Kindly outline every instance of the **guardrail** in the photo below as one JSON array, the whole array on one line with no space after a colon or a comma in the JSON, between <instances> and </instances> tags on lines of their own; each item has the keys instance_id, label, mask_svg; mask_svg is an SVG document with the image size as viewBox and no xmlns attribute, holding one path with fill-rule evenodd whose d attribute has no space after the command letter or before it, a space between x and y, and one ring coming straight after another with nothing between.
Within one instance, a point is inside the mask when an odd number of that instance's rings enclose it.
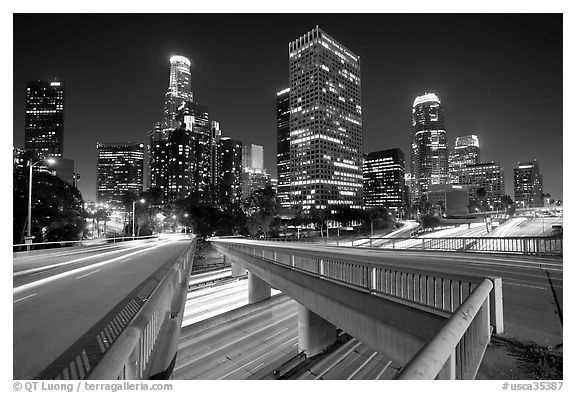
<instances>
[{"instance_id":1,"label":"guardrail","mask_svg":"<svg viewBox=\"0 0 576 393\"><path fill-rule=\"evenodd\" d=\"M427 310L438 310L456 315L462 315L461 311L470 308L470 302L474 299L489 286L488 292L483 300L483 310L477 322L472 323L473 316L469 318L470 322L451 348L455 355L450 358L454 365L450 370L458 370L439 376L445 378L471 378L475 376L490 336L490 325L498 333L503 333L502 278L467 275L460 275L437 271L411 268L396 265L355 260L351 255L349 259L341 256L330 255L330 249L323 250L315 249L306 250L276 245L258 244L243 240L213 239L216 247L222 247L230 251L261 259L271 263L277 264L315 276L321 279L333 281L376 296L392 299ZM444 328L438 335L447 334ZM447 359L441 359L443 365Z\"/></svg>"},{"instance_id":2,"label":"guardrail","mask_svg":"<svg viewBox=\"0 0 576 393\"><path fill-rule=\"evenodd\" d=\"M89 241L87 240L81 240L77 241L65 241L43 242L38 243L22 244L13 244L13 252L33 251L38 250L58 248L67 247L82 246L86 246ZM133 236L104 238L100 239L104 242L113 242L111 243L133 240L137 240L153 238L157 238L159 235L151 235L147 236Z\"/></svg>"},{"instance_id":3,"label":"guardrail","mask_svg":"<svg viewBox=\"0 0 576 393\"><path fill-rule=\"evenodd\" d=\"M188 290L188 282L194 258L196 240L194 237L191 243L176 261L167 264L160 268L117 308L118 312L112 319L96 331L95 337L90 337L83 346L78 348L75 355L59 362L65 366L58 370L49 370L40 375L38 379L103 379L107 380L122 379L152 379L169 378L174 365L186 297Z\"/></svg>"},{"instance_id":4,"label":"guardrail","mask_svg":"<svg viewBox=\"0 0 576 393\"><path fill-rule=\"evenodd\" d=\"M457 309L433 339L428 342L418 353L400 372L397 379L405 380L424 379L474 379L482 360L486 348L490 341L491 330L489 324L489 294L493 287L491 280L484 280L466 299L462 305Z\"/></svg>"},{"instance_id":5,"label":"guardrail","mask_svg":"<svg viewBox=\"0 0 576 393\"><path fill-rule=\"evenodd\" d=\"M391 238L371 237L360 237L351 239L331 238L298 239L292 238L269 238L260 240L279 242L301 242L314 244L361 247L376 247L388 249L417 250L448 251L494 253L506 253L536 255L563 255L563 238L535 237L444 237L440 238L422 237L395 237Z\"/></svg>"}]
</instances>

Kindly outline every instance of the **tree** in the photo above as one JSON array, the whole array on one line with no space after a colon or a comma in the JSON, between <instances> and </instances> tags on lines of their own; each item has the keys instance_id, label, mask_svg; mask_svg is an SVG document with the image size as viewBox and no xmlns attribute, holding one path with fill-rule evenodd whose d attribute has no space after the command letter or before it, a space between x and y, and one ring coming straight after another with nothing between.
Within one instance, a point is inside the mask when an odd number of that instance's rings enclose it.
<instances>
[{"instance_id":1,"label":"tree","mask_svg":"<svg viewBox=\"0 0 576 393\"><path fill-rule=\"evenodd\" d=\"M270 185L265 188L254 191L244 205L244 211L246 215L246 224L248 232L253 236L261 232L266 236L270 226L279 209L279 203L276 197L276 194Z\"/></svg>"},{"instance_id":2,"label":"tree","mask_svg":"<svg viewBox=\"0 0 576 393\"><path fill-rule=\"evenodd\" d=\"M33 177L32 210L32 222L31 233L36 242L55 241L68 241L79 240L85 226L85 213L82 207L83 203L82 196L78 189L47 172L35 172ZM26 228L28 200L27 190L29 178L15 175L13 185L13 243L22 243Z\"/></svg>"},{"instance_id":3,"label":"tree","mask_svg":"<svg viewBox=\"0 0 576 393\"><path fill-rule=\"evenodd\" d=\"M484 211L486 210L486 197L487 193L485 189L481 187L479 187L476 191L476 195L480 204L481 209Z\"/></svg>"}]
</instances>

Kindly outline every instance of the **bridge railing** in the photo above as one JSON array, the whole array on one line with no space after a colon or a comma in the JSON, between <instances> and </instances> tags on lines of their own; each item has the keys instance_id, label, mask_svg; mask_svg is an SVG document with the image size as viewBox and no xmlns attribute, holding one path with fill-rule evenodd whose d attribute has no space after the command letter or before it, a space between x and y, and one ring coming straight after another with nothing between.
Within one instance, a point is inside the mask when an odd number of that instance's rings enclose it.
<instances>
[{"instance_id":1,"label":"bridge railing","mask_svg":"<svg viewBox=\"0 0 576 393\"><path fill-rule=\"evenodd\" d=\"M508 253L538 255L563 255L563 238L535 237L454 237L432 238L425 237L417 238L391 238L381 239L375 238L361 239L357 239L353 242L361 246L374 246L382 248L395 249L410 249L444 251L476 252L489 253Z\"/></svg>"},{"instance_id":2,"label":"bridge railing","mask_svg":"<svg viewBox=\"0 0 576 393\"><path fill-rule=\"evenodd\" d=\"M94 338L87 341L72 357L59 362L63 367L46 371L41 375L39 379L95 379L99 380L130 379L162 379L170 376L175 360L186 297L188 290L188 284L194 257L196 242L194 238L191 243L176 261L162 267L140 286L135 295L117 308L119 310L103 328L96 331Z\"/></svg>"},{"instance_id":3,"label":"bridge railing","mask_svg":"<svg viewBox=\"0 0 576 393\"><path fill-rule=\"evenodd\" d=\"M452 315L440 330L416 355L399 373L398 378L403 380L426 379L473 379L477 372L485 352L486 348L490 341L491 329L489 325L489 296L493 283L489 280L484 280L465 300Z\"/></svg>"},{"instance_id":4,"label":"bridge railing","mask_svg":"<svg viewBox=\"0 0 576 393\"><path fill-rule=\"evenodd\" d=\"M462 379L471 379L475 376L490 338L492 330L503 333L502 278L470 275L461 275L444 272L410 268L390 264L359 261L339 255L331 255L330 249L322 250L315 249L303 250L287 246L279 246L253 243L240 240L214 240L216 247L258 258L315 276L319 278L336 282L376 296L388 298L432 312L434 310L442 311L450 316L447 323L437 334L431 342L441 342L430 349L422 350L414 359L419 359L414 366L418 373L425 372L421 378ZM438 345L447 345L448 355L444 356L445 351L438 354L434 348ZM412 371L406 378L415 378Z\"/></svg>"},{"instance_id":5,"label":"bridge railing","mask_svg":"<svg viewBox=\"0 0 576 393\"><path fill-rule=\"evenodd\" d=\"M259 240L275 242L292 242L328 245L362 247L376 247L388 249L445 251L524 254L531 255L563 255L563 238L541 237L444 237L440 238L424 237L396 237L392 238L370 237L342 238L336 237L322 238L268 238Z\"/></svg>"},{"instance_id":6,"label":"bridge railing","mask_svg":"<svg viewBox=\"0 0 576 393\"><path fill-rule=\"evenodd\" d=\"M40 250L61 248L66 247L78 247L87 245L90 242L86 240L80 240L78 241L64 241L42 242L26 244L26 243L13 245L13 252L19 252ZM146 236L138 236L112 237L101 240L104 242L113 242L111 243L133 240L139 240L144 239L157 238L157 235L150 235Z\"/></svg>"}]
</instances>

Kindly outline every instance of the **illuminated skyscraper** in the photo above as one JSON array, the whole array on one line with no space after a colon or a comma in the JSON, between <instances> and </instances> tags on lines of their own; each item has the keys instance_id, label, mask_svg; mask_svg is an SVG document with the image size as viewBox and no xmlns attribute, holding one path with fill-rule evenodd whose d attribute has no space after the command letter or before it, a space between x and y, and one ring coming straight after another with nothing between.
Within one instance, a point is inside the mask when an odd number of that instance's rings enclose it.
<instances>
[{"instance_id":1,"label":"illuminated skyscraper","mask_svg":"<svg viewBox=\"0 0 576 393\"><path fill-rule=\"evenodd\" d=\"M63 155L64 136L63 132L64 110L64 83L60 81L29 81L26 85L25 130L25 149L41 156L48 157L48 156L59 157Z\"/></svg>"},{"instance_id":2,"label":"illuminated skyscraper","mask_svg":"<svg viewBox=\"0 0 576 393\"><path fill-rule=\"evenodd\" d=\"M118 209L124 209L122 202L122 198L125 192L130 191L137 195L143 191L143 163L144 145L139 143L97 143L98 154L97 175L97 201L100 203L107 203L112 207Z\"/></svg>"},{"instance_id":3,"label":"illuminated skyscraper","mask_svg":"<svg viewBox=\"0 0 576 393\"><path fill-rule=\"evenodd\" d=\"M468 165L476 164L480 164L480 153L479 140L476 135L470 135L466 136L456 137L454 149L449 155L449 160L448 164L449 168L449 183L458 183L458 170Z\"/></svg>"},{"instance_id":4,"label":"illuminated skyscraper","mask_svg":"<svg viewBox=\"0 0 576 393\"><path fill-rule=\"evenodd\" d=\"M468 188L470 201L474 201L481 205L482 203L477 191L481 188L486 192L485 201L489 205L494 205L500 202L505 193L504 170L502 166L493 162L488 163L472 164L458 170L458 184L467 186Z\"/></svg>"},{"instance_id":5,"label":"illuminated skyscraper","mask_svg":"<svg viewBox=\"0 0 576 393\"><path fill-rule=\"evenodd\" d=\"M248 199L253 192L261 188L265 188L270 181L270 177L264 168L263 155L263 147L259 145L252 144L242 146L242 199Z\"/></svg>"},{"instance_id":6,"label":"illuminated skyscraper","mask_svg":"<svg viewBox=\"0 0 576 393\"><path fill-rule=\"evenodd\" d=\"M277 165L278 187L277 197L281 206L286 208L290 207L290 104L289 97L290 89L287 88L277 93L277 104L276 108L277 118Z\"/></svg>"},{"instance_id":7,"label":"illuminated skyscraper","mask_svg":"<svg viewBox=\"0 0 576 393\"><path fill-rule=\"evenodd\" d=\"M312 208L323 209L340 205L358 208L363 204L362 189L362 115L361 99L360 58L317 27L289 44L290 162L290 181L291 187L290 204L308 210Z\"/></svg>"},{"instance_id":8,"label":"illuminated skyscraper","mask_svg":"<svg viewBox=\"0 0 576 393\"><path fill-rule=\"evenodd\" d=\"M539 169L539 162L535 159L527 162L519 162L517 168L514 168L514 196L517 204L522 204L522 207L539 207L543 206L543 200L541 196L543 192L543 179Z\"/></svg>"},{"instance_id":9,"label":"illuminated skyscraper","mask_svg":"<svg viewBox=\"0 0 576 393\"><path fill-rule=\"evenodd\" d=\"M413 104L412 113L411 156L411 173L415 177L417 184L417 188L415 191L415 196L420 197L426 193L430 184L446 184L448 176L448 163L447 140L444 122L443 108L439 99L435 93L425 93L424 95L416 97Z\"/></svg>"},{"instance_id":10,"label":"illuminated skyscraper","mask_svg":"<svg viewBox=\"0 0 576 393\"><path fill-rule=\"evenodd\" d=\"M217 180L219 199L219 204L224 205L232 203L239 203L241 199L242 193L241 183L242 177L242 142L228 137L221 137L219 140L219 146L218 150L219 154L218 160L219 164L219 171L217 176Z\"/></svg>"},{"instance_id":11,"label":"illuminated skyscraper","mask_svg":"<svg viewBox=\"0 0 576 393\"><path fill-rule=\"evenodd\" d=\"M390 149L388 150L373 152L367 154L363 164L363 173L364 199L366 206L382 206L400 208L404 205L405 170L404 155L402 151L398 149Z\"/></svg>"},{"instance_id":12,"label":"illuminated skyscraper","mask_svg":"<svg viewBox=\"0 0 576 393\"><path fill-rule=\"evenodd\" d=\"M191 91L191 76L190 67L191 63L189 59L183 56L175 55L170 58L170 72L169 87L165 96L164 111L162 125L162 129L174 129L179 126L176 117L179 108L185 103L193 101L193 94Z\"/></svg>"}]
</instances>

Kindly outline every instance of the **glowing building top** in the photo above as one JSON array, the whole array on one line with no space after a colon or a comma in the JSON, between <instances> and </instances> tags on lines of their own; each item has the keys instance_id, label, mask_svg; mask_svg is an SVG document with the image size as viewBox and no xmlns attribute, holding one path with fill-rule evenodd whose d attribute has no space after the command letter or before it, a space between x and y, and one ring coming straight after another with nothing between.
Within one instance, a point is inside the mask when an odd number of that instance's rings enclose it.
<instances>
[{"instance_id":1,"label":"glowing building top","mask_svg":"<svg viewBox=\"0 0 576 393\"><path fill-rule=\"evenodd\" d=\"M413 107L415 107L418 105L425 103L431 102L435 102L439 104L441 103L438 97L435 93L425 93L424 95L418 96L414 99Z\"/></svg>"}]
</instances>

